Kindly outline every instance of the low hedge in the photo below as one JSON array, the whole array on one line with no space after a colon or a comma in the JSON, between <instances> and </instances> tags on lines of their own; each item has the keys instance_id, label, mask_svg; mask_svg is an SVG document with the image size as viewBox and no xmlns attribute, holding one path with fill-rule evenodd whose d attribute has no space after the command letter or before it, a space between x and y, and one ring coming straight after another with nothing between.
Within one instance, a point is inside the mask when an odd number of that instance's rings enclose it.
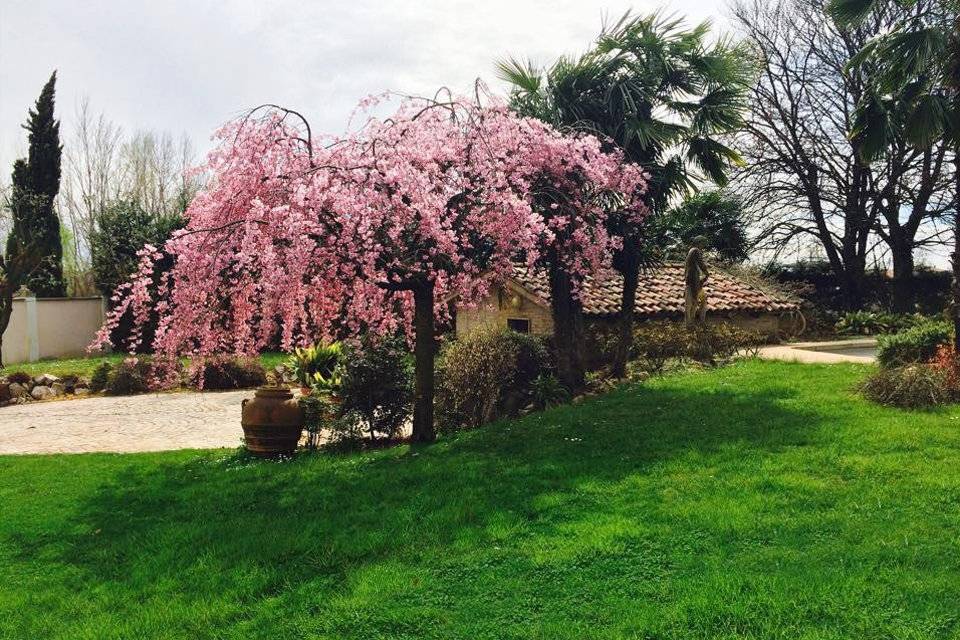
<instances>
[{"instance_id":1,"label":"low hedge","mask_svg":"<svg viewBox=\"0 0 960 640\"><path fill-rule=\"evenodd\" d=\"M889 369L913 364L929 362L935 357L940 346L950 342L952 334L951 326L947 322L937 321L930 321L898 333L878 338L878 346L877 359L881 367Z\"/></svg>"},{"instance_id":2,"label":"low hedge","mask_svg":"<svg viewBox=\"0 0 960 640\"><path fill-rule=\"evenodd\" d=\"M731 358L736 355L750 352L764 342L763 336L754 332L747 331L728 323L710 323L689 328L682 322L663 321L638 324L634 331L632 351L631 356L642 361L652 371L661 371L668 360L691 360L710 363Z\"/></svg>"}]
</instances>

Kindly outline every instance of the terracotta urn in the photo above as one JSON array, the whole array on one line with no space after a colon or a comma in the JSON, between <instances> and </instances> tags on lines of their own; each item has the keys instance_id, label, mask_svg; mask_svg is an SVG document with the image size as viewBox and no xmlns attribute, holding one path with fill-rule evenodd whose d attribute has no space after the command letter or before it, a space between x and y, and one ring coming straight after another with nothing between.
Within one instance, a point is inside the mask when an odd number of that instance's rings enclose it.
<instances>
[{"instance_id":1,"label":"terracotta urn","mask_svg":"<svg viewBox=\"0 0 960 640\"><path fill-rule=\"evenodd\" d=\"M289 388L284 387L264 386L256 390L254 398L245 398L242 403L242 416L241 420L246 448L254 455L261 457L274 457L293 454L299 442L304 424L304 413Z\"/></svg>"}]
</instances>

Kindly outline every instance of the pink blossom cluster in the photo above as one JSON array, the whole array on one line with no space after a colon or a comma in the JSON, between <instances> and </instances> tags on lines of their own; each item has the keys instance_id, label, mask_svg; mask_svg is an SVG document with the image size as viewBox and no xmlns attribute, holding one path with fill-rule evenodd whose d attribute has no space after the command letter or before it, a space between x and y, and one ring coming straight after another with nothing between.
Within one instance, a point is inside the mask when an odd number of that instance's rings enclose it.
<instances>
[{"instance_id":1,"label":"pink blossom cluster","mask_svg":"<svg viewBox=\"0 0 960 640\"><path fill-rule=\"evenodd\" d=\"M503 106L480 106L464 101L441 103L409 100L388 120L370 119L360 131L338 138L315 139L294 113L278 110L230 123L216 133L220 143L202 167L210 181L186 211L188 223L162 249L173 258L173 268L161 278L155 269L162 252L149 246L142 251L140 269L122 290L94 346L108 345L110 332L127 312L141 328L155 312L161 317L152 348L162 354L254 353L279 341L283 348L370 331L380 334L410 327L413 285L432 282L437 317L444 316L451 295L467 305L479 301L493 281L506 277L517 260L534 266L546 259L560 260L575 282L608 266L618 239L610 236L604 223L612 210L639 218L647 213L642 201L647 179L641 168L625 162L622 155L592 136L563 134L536 120L518 117ZM130 347L138 346L142 334L136 331Z\"/></svg>"}]
</instances>

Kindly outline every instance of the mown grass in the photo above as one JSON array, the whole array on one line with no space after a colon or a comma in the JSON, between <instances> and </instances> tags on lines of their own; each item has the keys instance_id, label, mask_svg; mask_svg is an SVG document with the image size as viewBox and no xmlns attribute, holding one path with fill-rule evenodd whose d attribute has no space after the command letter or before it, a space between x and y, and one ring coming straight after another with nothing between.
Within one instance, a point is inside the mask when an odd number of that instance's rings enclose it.
<instances>
[{"instance_id":1,"label":"mown grass","mask_svg":"<svg viewBox=\"0 0 960 640\"><path fill-rule=\"evenodd\" d=\"M749 362L718 370L673 375L588 401L477 430L422 448L402 447L370 453L302 455L287 463L256 462L229 451L0 458L0 636L24 638L960 638L960 408L915 414L868 405L850 390L866 368Z\"/></svg>"},{"instance_id":2,"label":"mown grass","mask_svg":"<svg viewBox=\"0 0 960 640\"><path fill-rule=\"evenodd\" d=\"M97 367L104 362L115 364L123 360L126 354L109 354L105 355L75 358L53 359L44 359L36 362L12 364L0 369L0 377L16 371L22 371L34 376L47 373L61 377L68 375L74 375L89 378ZM287 354L276 352L268 352L260 355L261 364L270 372L276 365L282 364L288 358Z\"/></svg>"}]
</instances>

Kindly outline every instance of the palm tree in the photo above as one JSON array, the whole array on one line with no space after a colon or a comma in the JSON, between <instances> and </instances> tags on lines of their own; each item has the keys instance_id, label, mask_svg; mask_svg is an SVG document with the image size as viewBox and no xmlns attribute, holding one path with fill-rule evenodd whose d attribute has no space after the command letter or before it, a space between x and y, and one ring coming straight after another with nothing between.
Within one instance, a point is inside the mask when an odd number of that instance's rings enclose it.
<instances>
[{"instance_id":1,"label":"palm tree","mask_svg":"<svg viewBox=\"0 0 960 640\"><path fill-rule=\"evenodd\" d=\"M905 15L891 30L871 39L850 64L870 64L875 71L872 83L856 111L852 135L862 142L862 161L868 162L880 156L891 140L902 138L922 148L939 139L950 141L955 158L954 245L951 257L953 276L953 295L954 349L960 353L960 78L960 0L829 0L826 10L839 26L846 27L861 23L874 13L894 8L904 11Z\"/></svg>"},{"instance_id":2,"label":"palm tree","mask_svg":"<svg viewBox=\"0 0 960 640\"><path fill-rule=\"evenodd\" d=\"M741 163L740 155L721 140L723 136L740 128L751 72L744 50L724 39L709 44L710 24L705 22L689 30L681 20L659 14L633 16L628 13L615 23L604 27L592 50L577 58L562 57L546 69L513 59L498 62L499 76L512 85L511 104L517 112L544 120L557 127L591 132L621 147L628 160L642 165L651 175L645 201L655 215L663 213L672 197L693 191L702 180L710 180L721 186L726 185L729 166ZM624 241L613 265L624 278L617 345L612 374L623 376L631 341L636 291L640 269L649 262L650 254L643 241L645 230L612 212L609 226Z\"/></svg>"}]
</instances>

